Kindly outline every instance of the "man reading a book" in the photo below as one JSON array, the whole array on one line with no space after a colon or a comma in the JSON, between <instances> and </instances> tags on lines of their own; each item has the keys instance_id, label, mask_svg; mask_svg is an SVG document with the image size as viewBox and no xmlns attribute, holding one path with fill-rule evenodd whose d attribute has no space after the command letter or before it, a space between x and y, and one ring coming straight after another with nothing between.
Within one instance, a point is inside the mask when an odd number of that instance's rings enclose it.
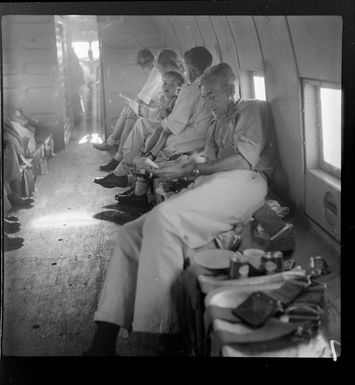
<instances>
[{"instance_id":1,"label":"man reading a book","mask_svg":"<svg viewBox=\"0 0 355 385\"><path fill-rule=\"evenodd\" d=\"M130 168L135 166L134 161L140 151L144 149L144 143L147 137L160 125L165 132L170 134L159 153L165 160L169 160L173 158L199 151L203 149L204 143L208 128L212 119L212 113L207 109L205 101L201 97L199 85L200 78L204 72L212 63L212 54L204 47L195 47L185 52L184 57L185 65L188 71L189 83L183 86L180 92L173 110L170 115L159 123L148 123L143 119L139 119L133 129L125 144L126 149L124 149L125 155L123 160L112 173L103 178L97 178L93 181L107 188L120 187L126 187L128 184L128 173ZM144 140L139 142L138 138L142 138Z\"/></svg>"}]
</instances>

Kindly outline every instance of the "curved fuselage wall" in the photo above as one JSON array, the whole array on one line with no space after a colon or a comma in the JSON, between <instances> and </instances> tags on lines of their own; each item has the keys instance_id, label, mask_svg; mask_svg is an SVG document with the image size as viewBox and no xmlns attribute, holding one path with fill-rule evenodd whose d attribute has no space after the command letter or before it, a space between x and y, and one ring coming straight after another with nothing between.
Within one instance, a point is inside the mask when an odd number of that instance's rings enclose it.
<instances>
[{"instance_id":1,"label":"curved fuselage wall","mask_svg":"<svg viewBox=\"0 0 355 385\"><path fill-rule=\"evenodd\" d=\"M285 193L299 208L304 208L305 185L304 141L302 107L302 79L307 78L341 83L341 61L342 19L338 16L229 16L155 16L154 19L168 46L182 53L196 45L204 45L211 51L215 64L223 60L231 65L240 77L242 96L249 97L253 94L250 73L263 72L265 78L266 96L270 104L279 145L279 152L287 180L279 179L279 190Z\"/></svg>"},{"instance_id":2,"label":"curved fuselage wall","mask_svg":"<svg viewBox=\"0 0 355 385\"><path fill-rule=\"evenodd\" d=\"M106 123L108 128L108 132L112 131L123 106L123 102L119 95L121 92L130 94L134 96L138 93L146 78L137 63L137 53L140 49L149 48L155 54L167 45L151 16L98 16L98 34L101 46L101 61L103 77L106 115Z\"/></svg>"},{"instance_id":3,"label":"curved fuselage wall","mask_svg":"<svg viewBox=\"0 0 355 385\"><path fill-rule=\"evenodd\" d=\"M64 146L64 127L66 123L64 100L64 93L60 70L60 59L57 53L58 38L54 16L18 15L14 16L3 16L2 21L3 74L3 90L5 111L18 108L22 108L24 112L33 118L39 120L48 126L54 134L56 150Z\"/></svg>"},{"instance_id":4,"label":"curved fuselage wall","mask_svg":"<svg viewBox=\"0 0 355 385\"><path fill-rule=\"evenodd\" d=\"M304 120L302 106L302 79L314 79L318 81L341 83L342 18L338 16L242 16L224 15L198 16L188 15L146 16L98 16L98 33L101 49L101 62L104 88L106 123L109 132L113 129L123 105L119 93L124 91L136 96L146 77L136 63L137 50L149 47L155 54L164 48L172 48L182 55L186 50L199 45L205 46L212 52L214 64L224 61L230 64L239 75L241 95L246 98L253 96L252 74L262 72L265 79L266 97L270 104L279 145L279 153L287 177L279 180L279 188L301 208L305 206L305 189L306 181ZM2 19L4 99L5 106L20 107L52 128L55 134L61 138L65 120L65 112L63 84L61 77L55 16L10 16Z\"/></svg>"}]
</instances>

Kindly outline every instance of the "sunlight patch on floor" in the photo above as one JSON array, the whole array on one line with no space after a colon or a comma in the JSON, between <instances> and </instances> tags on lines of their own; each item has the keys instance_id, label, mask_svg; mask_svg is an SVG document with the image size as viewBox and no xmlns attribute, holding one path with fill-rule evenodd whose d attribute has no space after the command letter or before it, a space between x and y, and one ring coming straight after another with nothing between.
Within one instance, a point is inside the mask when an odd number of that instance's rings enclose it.
<instances>
[{"instance_id":1,"label":"sunlight patch on floor","mask_svg":"<svg viewBox=\"0 0 355 385\"><path fill-rule=\"evenodd\" d=\"M78 227L91 225L99 223L93 217L94 213L82 212L78 212L63 213L59 213L54 215L50 215L39 217L41 218L36 218L30 222L30 226L34 228L52 228L61 227L65 225L69 227Z\"/></svg>"},{"instance_id":2,"label":"sunlight patch on floor","mask_svg":"<svg viewBox=\"0 0 355 385\"><path fill-rule=\"evenodd\" d=\"M88 134L81 138L78 143L81 144L88 143L86 142L95 143L99 143L99 144L103 143L103 141L100 137L98 133L91 133L93 134Z\"/></svg>"}]
</instances>

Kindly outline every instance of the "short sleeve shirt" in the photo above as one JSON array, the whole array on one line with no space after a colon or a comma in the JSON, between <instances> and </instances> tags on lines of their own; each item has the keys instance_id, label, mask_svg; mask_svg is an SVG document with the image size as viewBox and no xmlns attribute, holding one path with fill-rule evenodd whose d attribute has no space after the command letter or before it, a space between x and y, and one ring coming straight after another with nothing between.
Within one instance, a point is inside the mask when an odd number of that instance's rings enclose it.
<instances>
[{"instance_id":1,"label":"short sleeve shirt","mask_svg":"<svg viewBox=\"0 0 355 385\"><path fill-rule=\"evenodd\" d=\"M237 104L233 105L225 115L212 123L207 136L205 146L205 156L207 160L223 159L235 155L240 154L249 164L252 169L267 171L272 171L277 157L277 151L275 138L272 126L271 117L267 103L263 101L253 100L241 100Z\"/></svg>"},{"instance_id":2,"label":"short sleeve shirt","mask_svg":"<svg viewBox=\"0 0 355 385\"><path fill-rule=\"evenodd\" d=\"M174 107L170 115L161 121L163 129L168 129L172 134L168 138L164 152L171 155L177 153L199 151L203 149L208 130L213 117L201 95L199 86L200 82L198 78L194 82L184 85L180 91Z\"/></svg>"}]
</instances>

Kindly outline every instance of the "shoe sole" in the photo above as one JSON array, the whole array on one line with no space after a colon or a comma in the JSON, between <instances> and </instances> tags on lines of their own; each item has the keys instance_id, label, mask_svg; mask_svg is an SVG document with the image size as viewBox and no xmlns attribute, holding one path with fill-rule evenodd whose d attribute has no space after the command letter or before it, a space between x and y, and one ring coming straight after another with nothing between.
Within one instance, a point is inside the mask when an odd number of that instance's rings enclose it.
<instances>
[{"instance_id":1,"label":"shoe sole","mask_svg":"<svg viewBox=\"0 0 355 385\"><path fill-rule=\"evenodd\" d=\"M113 151L114 149L115 148L110 148L112 147L106 149L98 148L94 146L93 146L96 150L103 151Z\"/></svg>"},{"instance_id":2,"label":"shoe sole","mask_svg":"<svg viewBox=\"0 0 355 385\"><path fill-rule=\"evenodd\" d=\"M119 204L129 206L134 206L147 207L150 205L146 202L124 202L123 200L123 202L118 199L116 199Z\"/></svg>"},{"instance_id":3,"label":"shoe sole","mask_svg":"<svg viewBox=\"0 0 355 385\"><path fill-rule=\"evenodd\" d=\"M101 168L100 166L99 170L100 168L100 171L110 172L114 171L116 167L112 168Z\"/></svg>"},{"instance_id":4,"label":"shoe sole","mask_svg":"<svg viewBox=\"0 0 355 385\"><path fill-rule=\"evenodd\" d=\"M128 182L127 185L121 186L123 185L116 185L118 184L113 185L103 184L94 180L94 184L95 183L105 188L113 188L122 187L126 187L128 186Z\"/></svg>"}]
</instances>

